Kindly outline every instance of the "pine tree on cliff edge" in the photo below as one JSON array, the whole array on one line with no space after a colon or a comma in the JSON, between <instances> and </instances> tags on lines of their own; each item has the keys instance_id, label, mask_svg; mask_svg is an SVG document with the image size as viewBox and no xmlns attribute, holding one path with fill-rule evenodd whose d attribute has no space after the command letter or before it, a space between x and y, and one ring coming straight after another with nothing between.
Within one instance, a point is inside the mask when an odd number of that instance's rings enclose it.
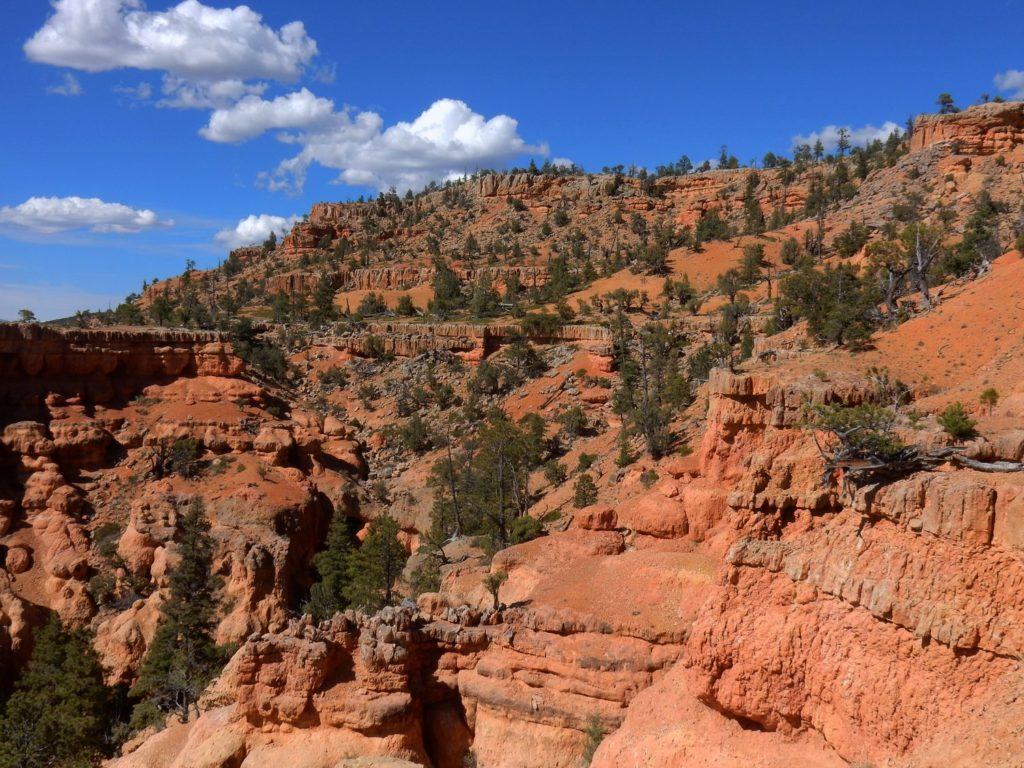
<instances>
[{"instance_id":1,"label":"pine tree on cliff edge","mask_svg":"<svg viewBox=\"0 0 1024 768\"><path fill-rule=\"evenodd\" d=\"M393 589L405 566L408 556L398 540L399 526L392 517L385 515L375 519L370 523L367 535L361 546L347 558L348 580L344 593L351 605L369 612L374 612L385 606L395 604L397 595Z\"/></svg>"},{"instance_id":2,"label":"pine tree on cliff edge","mask_svg":"<svg viewBox=\"0 0 1024 768\"><path fill-rule=\"evenodd\" d=\"M215 592L221 581L211 570L213 545L202 499L196 497L189 503L179 524L176 538L181 559L169 578L169 593L161 608L162 618L141 669L133 694L144 699L137 709L136 724L145 719L155 720L158 713L174 712L185 723L206 686L223 664L222 654L213 641L216 601Z\"/></svg>"}]
</instances>

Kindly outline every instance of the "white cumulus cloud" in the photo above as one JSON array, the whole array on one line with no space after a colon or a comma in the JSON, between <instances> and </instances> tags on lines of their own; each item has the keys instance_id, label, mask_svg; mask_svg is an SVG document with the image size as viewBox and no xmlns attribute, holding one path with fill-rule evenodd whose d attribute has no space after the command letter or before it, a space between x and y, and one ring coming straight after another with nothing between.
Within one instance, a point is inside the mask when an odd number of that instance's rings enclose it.
<instances>
[{"instance_id":1,"label":"white cumulus cloud","mask_svg":"<svg viewBox=\"0 0 1024 768\"><path fill-rule=\"evenodd\" d=\"M108 203L96 198L70 197L32 197L19 205L0 207L0 225L8 225L16 228L44 234L80 229L103 233L135 233L158 227L172 225L173 221L162 221L154 211L146 209L136 209L120 203Z\"/></svg>"},{"instance_id":2,"label":"white cumulus cloud","mask_svg":"<svg viewBox=\"0 0 1024 768\"><path fill-rule=\"evenodd\" d=\"M294 215L289 217L285 217L267 214L252 214L238 222L235 227L221 230L215 236L215 240L220 244L230 249L261 243L267 239L272 232L276 234L279 239L290 230L299 217Z\"/></svg>"},{"instance_id":3,"label":"white cumulus cloud","mask_svg":"<svg viewBox=\"0 0 1024 768\"><path fill-rule=\"evenodd\" d=\"M166 10L148 10L143 0L51 0L53 12L23 47L29 60L93 73L125 68L161 72L162 94L156 106L212 110L200 134L210 141L236 144L276 130L279 141L299 148L298 153L258 178L266 189L296 191L303 187L310 166L318 165L338 172L337 183L381 188L418 189L430 182L457 178L483 168L500 167L523 155L548 155L547 145L530 145L519 134L517 121L504 113L486 119L463 102L455 99L438 99L412 121L386 126L380 115L372 111L354 112L303 88L272 98L266 95L270 82L291 83L305 74L321 82L334 81L334 65L312 66L318 47L299 20L274 29L246 5L216 9L197 0L184 0ZM119 88L118 93L148 101L154 89L145 82L137 87ZM73 80L60 87L70 93Z\"/></svg>"},{"instance_id":4,"label":"white cumulus cloud","mask_svg":"<svg viewBox=\"0 0 1024 768\"><path fill-rule=\"evenodd\" d=\"M849 140L852 146L864 146L874 140L885 140L894 132L900 133L901 129L894 121L886 121L881 126L867 125L855 128L848 125L844 126L830 125L806 135L793 136L792 143L794 147L803 144L813 145L820 139L826 152L831 152L837 149L840 130L844 128L849 132Z\"/></svg>"},{"instance_id":5,"label":"white cumulus cloud","mask_svg":"<svg viewBox=\"0 0 1024 768\"><path fill-rule=\"evenodd\" d=\"M185 0L164 11L149 11L142 0L50 0L54 11L44 24L23 46L29 60L91 72L128 68L161 72L163 98L155 103L163 108L222 109L249 95L261 96L268 87L266 80L293 83L307 70L317 53L317 43L309 37L302 22L294 21L275 30L263 23L262 16L243 4L233 8L213 8L195 0ZM76 96L81 90L73 76L68 74L63 85L48 89L52 92ZM142 100L149 100L153 85L143 82L135 90ZM135 97L129 90L121 90L124 95Z\"/></svg>"},{"instance_id":6,"label":"white cumulus cloud","mask_svg":"<svg viewBox=\"0 0 1024 768\"><path fill-rule=\"evenodd\" d=\"M1024 71L1018 70L1009 70L995 76L994 81L995 87L1001 91L1009 92L1012 98L1019 99L1024 99Z\"/></svg>"},{"instance_id":7,"label":"white cumulus cloud","mask_svg":"<svg viewBox=\"0 0 1024 768\"><path fill-rule=\"evenodd\" d=\"M214 110L207 124L199 132L210 141L232 143L254 138L269 130L282 129L308 129L326 125L334 116L334 105L332 101L314 96L307 88L268 101L256 96L247 96L230 107Z\"/></svg>"},{"instance_id":8,"label":"white cumulus cloud","mask_svg":"<svg viewBox=\"0 0 1024 768\"><path fill-rule=\"evenodd\" d=\"M374 187L383 191L393 186L400 191L421 188L431 181L457 178L481 168L499 167L524 154L549 154L547 145L530 145L518 134L518 121L507 115L498 115L489 119L475 112L463 100L439 99L411 122L399 122L385 129L381 115L369 111L353 114L346 110L335 112L327 119L312 109L305 113L311 123L324 126L283 135L281 140L303 147L297 155L282 162L273 172L262 175L262 182L272 190L296 190L302 188L308 168L314 164L339 171L338 181L347 184ZM268 114L277 112L270 106L279 101L262 103ZM212 119L206 130L211 131L215 123Z\"/></svg>"},{"instance_id":9,"label":"white cumulus cloud","mask_svg":"<svg viewBox=\"0 0 1024 768\"><path fill-rule=\"evenodd\" d=\"M185 0L165 11L148 11L141 0L52 0L53 13L44 24L24 45L25 54L33 61L91 72L100 72L123 68L160 71L191 82L212 83L224 80L270 79L287 82L295 81L317 53L317 43L309 37L302 22L294 21L276 30L264 24L261 15L244 5L231 8L213 8L195 0Z\"/></svg>"},{"instance_id":10,"label":"white cumulus cloud","mask_svg":"<svg viewBox=\"0 0 1024 768\"><path fill-rule=\"evenodd\" d=\"M47 92L52 94L66 96L77 96L82 94L83 90L77 78L71 73L64 73L61 84L47 88Z\"/></svg>"}]
</instances>

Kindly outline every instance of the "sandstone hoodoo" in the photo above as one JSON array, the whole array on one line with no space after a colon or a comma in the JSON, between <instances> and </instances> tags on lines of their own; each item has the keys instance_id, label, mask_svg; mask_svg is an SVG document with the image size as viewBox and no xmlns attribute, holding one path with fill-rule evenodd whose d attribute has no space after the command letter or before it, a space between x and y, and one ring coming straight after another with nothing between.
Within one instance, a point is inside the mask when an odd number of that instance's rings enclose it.
<instances>
[{"instance_id":1,"label":"sandstone hoodoo","mask_svg":"<svg viewBox=\"0 0 1024 768\"><path fill-rule=\"evenodd\" d=\"M347 202L323 202L210 267L147 283L115 308L59 321L0 324L0 766L106 765L110 768L460 768L819 767L974 768L1024 764L1024 320L1024 102L993 101L958 110L944 93L939 111L864 141L848 131L743 165L723 147L719 162L586 171L564 162L478 173ZM202 134L226 130L225 106Z\"/></svg>"}]
</instances>

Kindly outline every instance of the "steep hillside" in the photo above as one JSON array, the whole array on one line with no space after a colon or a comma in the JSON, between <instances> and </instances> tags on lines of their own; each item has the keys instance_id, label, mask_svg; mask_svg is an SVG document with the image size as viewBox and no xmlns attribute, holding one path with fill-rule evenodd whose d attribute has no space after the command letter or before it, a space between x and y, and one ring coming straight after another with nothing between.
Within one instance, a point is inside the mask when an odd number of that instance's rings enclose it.
<instances>
[{"instance_id":1,"label":"steep hillside","mask_svg":"<svg viewBox=\"0 0 1024 768\"><path fill-rule=\"evenodd\" d=\"M176 327L0 327L0 555L0 665L20 668L47 613L91 630L108 685L119 685L124 705L155 706L143 723L120 714L118 768L411 766L507 768L670 766L1015 766L1024 758L1020 728L1024 590L1024 395L1019 330L1024 319L1024 104L1011 102L918 119L911 134L843 157L798 157L775 167L644 177L542 173L487 174L408 197L316 205L282 242L238 250L220 267L155 282L108 318ZM198 498L209 522L216 601L211 638L229 650L216 677L181 711L132 689L161 625L186 548L181 519Z\"/></svg>"}]
</instances>

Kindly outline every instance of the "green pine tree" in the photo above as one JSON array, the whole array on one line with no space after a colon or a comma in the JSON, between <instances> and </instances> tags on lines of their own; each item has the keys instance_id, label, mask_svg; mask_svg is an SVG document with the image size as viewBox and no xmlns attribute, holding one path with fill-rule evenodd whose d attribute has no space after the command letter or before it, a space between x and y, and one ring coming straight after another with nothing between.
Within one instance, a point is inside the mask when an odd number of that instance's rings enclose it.
<instances>
[{"instance_id":1,"label":"green pine tree","mask_svg":"<svg viewBox=\"0 0 1024 768\"><path fill-rule=\"evenodd\" d=\"M305 612L311 613L316 621L322 621L345 609L349 603L344 593L349 581L348 572L349 560L353 553L352 536L348 518L336 509L327 533L324 549L314 557L314 565L321 579L312 586L309 599L305 607Z\"/></svg>"},{"instance_id":2,"label":"green pine tree","mask_svg":"<svg viewBox=\"0 0 1024 768\"><path fill-rule=\"evenodd\" d=\"M143 708L136 714L148 713L151 717L155 711L176 713L182 722L186 722L204 689L223 663L223 655L213 641L217 603L215 593L220 584L220 578L212 573L213 544L202 498L195 497L187 506L180 520L176 538L181 558L169 579L169 594L161 606L162 618L141 669L132 694L143 698Z\"/></svg>"},{"instance_id":3,"label":"green pine tree","mask_svg":"<svg viewBox=\"0 0 1024 768\"><path fill-rule=\"evenodd\" d=\"M627 434L624 428L619 435L619 451L616 460L616 465L620 467L625 467L635 463L636 457L632 451L629 443Z\"/></svg>"},{"instance_id":4,"label":"green pine tree","mask_svg":"<svg viewBox=\"0 0 1024 768\"><path fill-rule=\"evenodd\" d=\"M74 768L94 765L99 758L104 736L108 695L103 683L102 669L85 633L65 630L55 616L36 632L32 655L6 705L0 724L0 768Z\"/></svg>"},{"instance_id":5,"label":"green pine tree","mask_svg":"<svg viewBox=\"0 0 1024 768\"><path fill-rule=\"evenodd\" d=\"M407 554L398 540L399 527L396 521L387 514L372 521L366 537L361 546L348 557L348 582L342 592L351 605L369 612L374 612L385 606L394 604L396 600L394 588L407 560Z\"/></svg>"},{"instance_id":6,"label":"green pine tree","mask_svg":"<svg viewBox=\"0 0 1024 768\"><path fill-rule=\"evenodd\" d=\"M578 478L574 488L574 498L573 503L575 508L583 508L596 503L598 494L598 489L593 479L589 473L583 473Z\"/></svg>"}]
</instances>

